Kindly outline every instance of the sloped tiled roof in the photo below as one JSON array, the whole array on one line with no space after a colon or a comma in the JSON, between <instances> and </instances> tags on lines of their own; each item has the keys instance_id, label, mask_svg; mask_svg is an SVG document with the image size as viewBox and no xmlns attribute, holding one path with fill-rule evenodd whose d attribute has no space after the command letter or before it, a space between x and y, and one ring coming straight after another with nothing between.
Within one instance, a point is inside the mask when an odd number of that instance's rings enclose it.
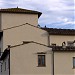
<instances>
[{"instance_id":1,"label":"sloped tiled roof","mask_svg":"<svg viewBox=\"0 0 75 75\"><path fill-rule=\"evenodd\" d=\"M51 48L53 49L52 50L56 52L65 52L63 51L68 52L75 52L75 46L69 47L71 46L66 46L66 48L64 48L61 46L55 46Z\"/></svg>"},{"instance_id":2,"label":"sloped tiled roof","mask_svg":"<svg viewBox=\"0 0 75 75\"><path fill-rule=\"evenodd\" d=\"M18 13L31 14L38 14L38 17L40 17L42 13L37 11L25 9L20 8L16 7L18 8L10 8L4 9L0 9L0 13Z\"/></svg>"},{"instance_id":3,"label":"sloped tiled roof","mask_svg":"<svg viewBox=\"0 0 75 75\"><path fill-rule=\"evenodd\" d=\"M50 35L75 35L75 29L63 29L51 28L41 28L47 31Z\"/></svg>"}]
</instances>

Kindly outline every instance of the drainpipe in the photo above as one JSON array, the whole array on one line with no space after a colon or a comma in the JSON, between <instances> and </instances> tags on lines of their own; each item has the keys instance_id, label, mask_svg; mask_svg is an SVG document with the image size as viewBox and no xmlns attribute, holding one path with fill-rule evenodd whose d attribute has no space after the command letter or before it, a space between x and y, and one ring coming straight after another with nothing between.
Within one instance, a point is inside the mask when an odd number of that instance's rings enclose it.
<instances>
[{"instance_id":1,"label":"drainpipe","mask_svg":"<svg viewBox=\"0 0 75 75\"><path fill-rule=\"evenodd\" d=\"M53 62L52 67L52 75L54 75L54 55L53 46L52 48L52 64ZM50 36L48 32L48 46L50 46Z\"/></svg>"},{"instance_id":2,"label":"drainpipe","mask_svg":"<svg viewBox=\"0 0 75 75\"><path fill-rule=\"evenodd\" d=\"M52 75L54 75L54 52L52 47ZM48 46L50 46L50 36L48 32Z\"/></svg>"},{"instance_id":3,"label":"drainpipe","mask_svg":"<svg viewBox=\"0 0 75 75\"><path fill-rule=\"evenodd\" d=\"M48 32L48 46L50 46L50 36Z\"/></svg>"},{"instance_id":4,"label":"drainpipe","mask_svg":"<svg viewBox=\"0 0 75 75\"><path fill-rule=\"evenodd\" d=\"M52 63L53 69L53 75L54 75L54 52L53 50L52 59L53 65Z\"/></svg>"},{"instance_id":5,"label":"drainpipe","mask_svg":"<svg viewBox=\"0 0 75 75\"><path fill-rule=\"evenodd\" d=\"M9 57L8 57L9 69L9 75L10 75L10 49L11 46L9 44L7 50L9 50L9 54L8 55Z\"/></svg>"},{"instance_id":6,"label":"drainpipe","mask_svg":"<svg viewBox=\"0 0 75 75\"><path fill-rule=\"evenodd\" d=\"M9 75L10 75L10 49L9 51Z\"/></svg>"}]
</instances>

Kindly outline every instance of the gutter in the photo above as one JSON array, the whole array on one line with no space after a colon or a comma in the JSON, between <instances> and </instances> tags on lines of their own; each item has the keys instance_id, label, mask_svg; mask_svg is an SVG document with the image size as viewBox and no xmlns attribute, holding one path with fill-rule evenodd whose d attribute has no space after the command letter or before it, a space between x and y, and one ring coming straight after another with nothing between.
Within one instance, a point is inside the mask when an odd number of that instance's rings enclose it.
<instances>
[{"instance_id":1,"label":"gutter","mask_svg":"<svg viewBox=\"0 0 75 75\"><path fill-rule=\"evenodd\" d=\"M48 35L48 46L50 46L50 36L48 32L47 31Z\"/></svg>"}]
</instances>

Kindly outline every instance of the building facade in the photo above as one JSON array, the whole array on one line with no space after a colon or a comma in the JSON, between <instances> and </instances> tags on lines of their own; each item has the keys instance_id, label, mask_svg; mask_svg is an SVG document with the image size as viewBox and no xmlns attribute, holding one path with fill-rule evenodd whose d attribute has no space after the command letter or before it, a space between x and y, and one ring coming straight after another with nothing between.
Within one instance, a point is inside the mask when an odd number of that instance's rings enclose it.
<instances>
[{"instance_id":1,"label":"building facade","mask_svg":"<svg viewBox=\"0 0 75 75\"><path fill-rule=\"evenodd\" d=\"M75 69L74 71L75 65L75 30L73 29L61 29L45 28L47 27L43 28L42 29L39 25L38 27L38 19L41 15L43 13L36 11L30 10L18 8L11 8L7 9L0 9L0 49L1 47L0 53L1 51L0 60L0 74L3 75L74 75L75 73Z\"/></svg>"}]
</instances>

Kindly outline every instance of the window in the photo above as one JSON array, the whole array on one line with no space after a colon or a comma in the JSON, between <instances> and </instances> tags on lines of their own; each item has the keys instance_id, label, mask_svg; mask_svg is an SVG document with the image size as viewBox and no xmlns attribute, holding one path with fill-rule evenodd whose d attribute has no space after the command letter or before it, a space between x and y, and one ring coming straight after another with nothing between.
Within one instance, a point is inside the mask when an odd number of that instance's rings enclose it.
<instances>
[{"instance_id":1,"label":"window","mask_svg":"<svg viewBox=\"0 0 75 75\"><path fill-rule=\"evenodd\" d=\"M75 57L73 57L73 68L75 68Z\"/></svg>"},{"instance_id":2,"label":"window","mask_svg":"<svg viewBox=\"0 0 75 75\"><path fill-rule=\"evenodd\" d=\"M55 43L51 43L51 46L56 46L56 44Z\"/></svg>"},{"instance_id":3,"label":"window","mask_svg":"<svg viewBox=\"0 0 75 75\"><path fill-rule=\"evenodd\" d=\"M1 65L1 73L2 71L2 63Z\"/></svg>"},{"instance_id":4,"label":"window","mask_svg":"<svg viewBox=\"0 0 75 75\"><path fill-rule=\"evenodd\" d=\"M1 55L1 48L0 50L0 57Z\"/></svg>"},{"instance_id":5,"label":"window","mask_svg":"<svg viewBox=\"0 0 75 75\"><path fill-rule=\"evenodd\" d=\"M6 61L5 63L5 72L6 70Z\"/></svg>"},{"instance_id":6,"label":"window","mask_svg":"<svg viewBox=\"0 0 75 75\"><path fill-rule=\"evenodd\" d=\"M9 68L9 57L8 59L8 70Z\"/></svg>"},{"instance_id":7,"label":"window","mask_svg":"<svg viewBox=\"0 0 75 75\"><path fill-rule=\"evenodd\" d=\"M46 66L45 63L45 55L38 55L38 65L39 67L43 67Z\"/></svg>"}]
</instances>

